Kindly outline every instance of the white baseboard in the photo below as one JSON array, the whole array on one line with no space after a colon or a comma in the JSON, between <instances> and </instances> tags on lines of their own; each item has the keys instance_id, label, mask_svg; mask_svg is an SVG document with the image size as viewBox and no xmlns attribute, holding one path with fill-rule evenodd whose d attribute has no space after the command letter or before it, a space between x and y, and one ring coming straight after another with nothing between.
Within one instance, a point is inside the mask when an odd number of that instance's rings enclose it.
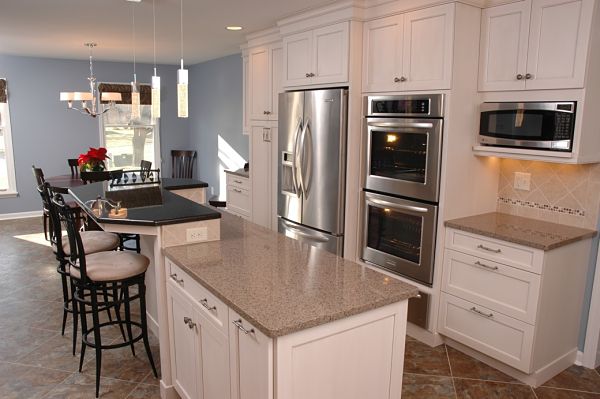
<instances>
[{"instance_id":1,"label":"white baseboard","mask_svg":"<svg viewBox=\"0 0 600 399\"><path fill-rule=\"evenodd\" d=\"M434 347L441 345L443 342L443 338L439 334L431 332L413 324L409 322L407 324L407 335L414 339L426 344L429 346Z\"/></svg>"},{"instance_id":2,"label":"white baseboard","mask_svg":"<svg viewBox=\"0 0 600 399\"><path fill-rule=\"evenodd\" d=\"M0 214L0 220L22 219L25 218L39 217L42 216L42 212L43 211L40 210L36 211L22 212L14 213L10 213Z\"/></svg>"},{"instance_id":3,"label":"white baseboard","mask_svg":"<svg viewBox=\"0 0 600 399\"><path fill-rule=\"evenodd\" d=\"M578 350L576 355L575 364L579 366L585 366L583 363L584 358L584 354L583 352Z\"/></svg>"},{"instance_id":4,"label":"white baseboard","mask_svg":"<svg viewBox=\"0 0 600 399\"><path fill-rule=\"evenodd\" d=\"M161 399L180 399L180 397L175 390L174 386L173 385L169 386L165 385L164 381L161 378L160 383L160 391Z\"/></svg>"}]
</instances>

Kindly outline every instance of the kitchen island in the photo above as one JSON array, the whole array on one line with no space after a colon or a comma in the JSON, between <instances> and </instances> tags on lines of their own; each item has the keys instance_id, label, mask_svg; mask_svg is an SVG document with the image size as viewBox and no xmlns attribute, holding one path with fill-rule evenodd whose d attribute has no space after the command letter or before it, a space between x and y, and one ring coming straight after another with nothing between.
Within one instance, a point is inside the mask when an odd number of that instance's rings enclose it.
<instances>
[{"instance_id":1,"label":"kitchen island","mask_svg":"<svg viewBox=\"0 0 600 399\"><path fill-rule=\"evenodd\" d=\"M167 286L171 364L171 374L175 389L182 398L310 399L315 398L399 398L401 394L404 347L408 299L419 294L416 288L322 250L311 247L235 216L223 213L221 221L221 240L203 243L169 247L164 251L166 268L169 275Z\"/></svg>"}]
</instances>

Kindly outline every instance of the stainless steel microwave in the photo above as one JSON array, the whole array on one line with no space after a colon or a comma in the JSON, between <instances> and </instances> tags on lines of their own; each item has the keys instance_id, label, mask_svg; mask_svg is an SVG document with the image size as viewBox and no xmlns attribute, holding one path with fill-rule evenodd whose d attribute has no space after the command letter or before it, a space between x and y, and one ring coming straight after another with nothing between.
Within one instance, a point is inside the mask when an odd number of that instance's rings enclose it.
<instances>
[{"instance_id":1,"label":"stainless steel microwave","mask_svg":"<svg viewBox=\"0 0 600 399\"><path fill-rule=\"evenodd\" d=\"M479 143L488 146L513 147L530 149L572 152L576 110L576 102L570 101L560 102L486 102L481 105Z\"/></svg>"}]
</instances>

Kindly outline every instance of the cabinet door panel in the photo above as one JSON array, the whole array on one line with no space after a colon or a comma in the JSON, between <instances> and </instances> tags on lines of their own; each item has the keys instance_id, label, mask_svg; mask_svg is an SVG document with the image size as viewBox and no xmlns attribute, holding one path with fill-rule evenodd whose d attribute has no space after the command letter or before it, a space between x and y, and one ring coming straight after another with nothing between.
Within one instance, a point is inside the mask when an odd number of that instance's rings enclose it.
<instances>
[{"instance_id":1,"label":"cabinet door panel","mask_svg":"<svg viewBox=\"0 0 600 399\"><path fill-rule=\"evenodd\" d=\"M534 76L526 82L527 89L567 88L583 87L589 36L593 5L594 1L578 0L571 1L559 0L534 0L532 4L527 72Z\"/></svg>"},{"instance_id":2,"label":"cabinet door panel","mask_svg":"<svg viewBox=\"0 0 600 399\"><path fill-rule=\"evenodd\" d=\"M479 89L483 91L504 90L523 90L525 86L526 67L530 12L531 4L529 0L485 9L482 13L482 24L480 58ZM522 75L522 79L517 79L518 74Z\"/></svg>"},{"instance_id":3,"label":"cabinet door panel","mask_svg":"<svg viewBox=\"0 0 600 399\"><path fill-rule=\"evenodd\" d=\"M363 38L364 42L363 65L363 92L394 91L400 89L400 82L394 82L395 78L400 78L402 71L403 21L403 15L400 15L371 21L365 24Z\"/></svg>"},{"instance_id":4,"label":"cabinet door panel","mask_svg":"<svg viewBox=\"0 0 600 399\"><path fill-rule=\"evenodd\" d=\"M271 228L272 213L274 212L272 204L272 183L273 179L272 170L272 151L271 140L272 130L266 125L256 125L251 127L251 163L252 167L250 168L252 189L251 191L252 199L251 203L252 205L252 221L265 227Z\"/></svg>"},{"instance_id":5,"label":"cabinet door panel","mask_svg":"<svg viewBox=\"0 0 600 399\"><path fill-rule=\"evenodd\" d=\"M348 78L348 51L349 41L348 22L313 30L313 66L310 71L316 75L312 81L313 84L347 82Z\"/></svg>"},{"instance_id":6,"label":"cabinet door panel","mask_svg":"<svg viewBox=\"0 0 600 399\"><path fill-rule=\"evenodd\" d=\"M407 78L403 90L409 90L451 89L451 76L453 47L454 3L407 13L404 17L403 75Z\"/></svg>"},{"instance_id":7,"label":"cabinet door panel","mask_svg":"<svg viewBox=\"0 0 600 399\"><path fill-rule=\"evenodd\" d=\"M202 363L202 367L201 378L203 382L202 389L203 393L202 399L230 399L230 376L229 353L229 344L228 337L218 330L213 327L205 317L198 313L197 318L200 322L200 332Z\"/></svg>"},{"instance_id":8,"label":"cabinet door panel","mask_svg":"<svg viewBox=\"0 0 600 399\"><path fill-rule=\"evenodd\" d=\"M196 362L199 355L196 344L196 335L194 329L190 329L184 321L184 318L194 318L193 312L192 303L185 295L180 292L180 288L174 286L169 282L167 286L167 293L169 324L170 335L173 382L176 389L180 396L185 399L193 399L197 397L197 383L198 385Z\"/></svg>"},{"instance_id":9,"label":"cabinet door panel","mask_svg":"<svg viewBox=\"0 0 600 399\"><path fill-rule=\"evenodd\" d=\"M271 50L271 89L271 107L269 117L270 120L278 120L278 99L279 93L283 92L282 85L283 57L283 49L280 47L276 47Z\"/></svg>"},{"instance_id":10,"label":"cabinet door panel","mask_svg":"<svg viewBox=\"0 0 600 399\"><path fill-rule=\"evenodd\" d=\"M268 120L268 116L265 112L270 110L271 91L270 84L269 52L268 48L257 48L251 50L249 57L249 75L250 83L249 87L250 93L250 118L256 120Z\"/></svg>"},{"instance_id":11,"label":"cabinet door panel","mask_svg":"<svg viewBox=\"0 0 600 399\"><path fill-rule=\"evenodd\" d=\"M305 75L311 73L312 63L312 31L286 36L283 41L284 45L284 85L289 86L310 84L312 78Z\"/></svg>"}]
</instances>

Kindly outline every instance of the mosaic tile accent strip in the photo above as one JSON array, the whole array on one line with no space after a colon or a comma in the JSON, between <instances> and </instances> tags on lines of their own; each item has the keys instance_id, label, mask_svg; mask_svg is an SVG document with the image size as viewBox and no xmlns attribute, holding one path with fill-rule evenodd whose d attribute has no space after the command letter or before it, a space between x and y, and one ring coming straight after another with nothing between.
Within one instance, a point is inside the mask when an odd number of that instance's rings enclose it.
<instances>
[{"instance_id":1,"label":"mosaic tile accent strip","mask_svg":"<svg viewBox=\"0 0 600 399\"><path fill-rule=\"evenodd\" d=\"M507 198L503 197L499 197L498 200L499 203L503 203L511 205L515 205L545 210L572 215L578 216L585 217L585 211L580 209L573 209L565 207L553 206L554 205L543 204L531 201L523 201L523 200Z\"/></svg>"}]
</instances>

